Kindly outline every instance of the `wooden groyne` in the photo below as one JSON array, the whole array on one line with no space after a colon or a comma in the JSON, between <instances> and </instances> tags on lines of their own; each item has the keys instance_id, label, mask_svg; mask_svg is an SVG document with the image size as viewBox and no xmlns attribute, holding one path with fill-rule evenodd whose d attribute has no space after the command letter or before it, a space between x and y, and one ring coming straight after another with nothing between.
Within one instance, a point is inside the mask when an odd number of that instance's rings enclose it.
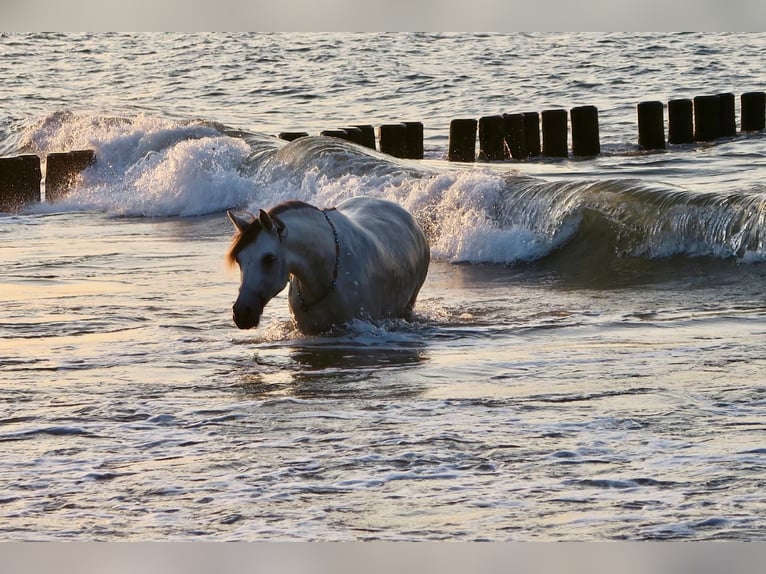
<instances>
[{"instance_id":1,"label":"wooden groyne","mask_svg":"<svg viewBox=\"0 0 766 574\"><path fill-rule=\"evenodd\" d=\"M40 156L32 154L13 157L0 158L0 212L13 212L28 204L39 203L43 198L43 173ZM46 201L56 201L67 193L80 173L96 161L95 152L91 150L77 150L68 152L48 154L45 159L45 178L44 183L45 197Z\"/></svg>"},{"instance_id":2,"label":"wooden groyne","mask_svg":"<svg viewBox=\"0 0 766 574\"><path fill-rule=\"evenodd\" d=\"M449 141L445 159L452 162L528 161L537 158L593 158L601 154L598 108L587 105L564 109L518 112L452 120L449 125ZM645 101L637 104L638 148L649 151L666 149L668 145L680 145L714 141L737 136L736 95L728 92L711 95L702 95L689 99L672 99L665 104L660 101ZM43 170L41 157L31 154L0 158L0 212L16 211L25 205L42 201L56 201L65 196L81 172L97 161L94 150L76 150L59 153L50 153L45 157ZM403 121L379 125L376 132L374 125L362 124L324 130L318 135L340 138L402 159L424 159L424 123L417 121ZM739 134L766 130L766 91L741 93L739 100L740 117ZM278 137L288 142L310 135L304 131L279 132Z\"/></svg>"},{"instance_id":3,"label":"wooden groyne","mask_svg":"<svg viewBox=\"0 0 766 574\"><path fill-rule=\"evenodd\" d=\"M422 122L416 121L406 121L404 122L384 124L378 127L377 147L374 126L368 124L322 130L318 135L323 136L340 138L373 149L377 149L392 156L405 159L424 159L424 126ZM310 135L307 132L283 132L277 136L281 139L290 141Z\"/></svg>"},{"instance_id":4,"label":"wooden groyne","mask_svg":"<svg viewBox=\"0 0 766 574\"><path fill-rule=\"evenodd\" d=\"M697 96L692 99L675 99L668 102L668 144L689 144L695 142L710 142L723 138L730 138L737 134L735 103L736 99L733 93ZM665 148L664 125L664 105L658 101L638 103L639 144L643 149L656 150ZM740 133L760 131L766 129L766 92L747 92L740 95Z\"/></svg>"},{"instance_id":5,"label":"wooden groyne","mask_svg":"<svg viewBox=\"0 0 766 574\"><path fill-rule=\"evenodd\" d=\"M451 120L449 127L449 140L446 160L454 162L528 160L539 157L550 158L592 158L601 154L598 109L590 104L567 109L547 109L540 112L518 112L470 118L462 117ZM650 101L637 103L638 147L645 150L663 150L669 144L673 145L712 141L736 136L736 96L732 93L696 96L692 99L675 99L668 102ZM408 159L423 159L423 124L419 122L402 122L380 125L378 129L378 150L393 156ZM765 130L766 92L747 92L740 95L740 133ZM372 125L323 130L319 135L332 136L359 143L358 129L367 129L363 145L376 150L376 144ZM308 132L281 132L279 138L290 141L309 135ZM667 107L667 138L665 127L665 111Z\"/></svg>"}]
</instances>

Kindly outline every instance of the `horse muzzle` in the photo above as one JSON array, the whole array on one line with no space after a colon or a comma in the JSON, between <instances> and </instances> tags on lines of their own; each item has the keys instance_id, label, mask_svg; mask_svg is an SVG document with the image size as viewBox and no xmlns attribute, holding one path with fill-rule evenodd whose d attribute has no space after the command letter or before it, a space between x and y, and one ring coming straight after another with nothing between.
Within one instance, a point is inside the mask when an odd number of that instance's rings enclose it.
<instances>
[{"instance_id":1,"label":"horse muzzle","mask_svg":"<svg viewBox=\"0 0 766 574\"><path fill-rule=\"evenodd\" d=\"M263 310L264 304L259 297L257 301L251 304L243 304L238 301L232 306L234 324L240 329L250 329L258 326Z\"/></svg>"}]
</instances>

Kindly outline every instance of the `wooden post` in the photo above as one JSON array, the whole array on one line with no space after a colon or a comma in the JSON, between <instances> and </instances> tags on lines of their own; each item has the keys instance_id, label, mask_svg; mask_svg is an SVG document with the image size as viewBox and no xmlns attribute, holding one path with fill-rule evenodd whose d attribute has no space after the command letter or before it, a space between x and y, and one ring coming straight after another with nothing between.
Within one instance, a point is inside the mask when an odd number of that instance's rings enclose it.
<instances>
[{"instance_id":1,"label":"wooden post","mask_svg":"<svg viewBox=\"0 0 766 574\"><path fill-rule=\"evenodd\" d=\"M749 92L741 94L741 132L764 130L766 127L766 92Z\"/></svg>"},{"instance_id":2,"label":"wooden post","mask_svg":"<svg viewBox=\"0 0 766 574\"><path fill-rule=\"evenodd\" d=\"M718 94L719 102L719 118L720 130L719 137L732 137L736 135L735 97L734 93L724 93Z\"/></svg>"},{"instance_id":3,"label":"wooden post","mask_svg":"<svg viewBox=\"0 0 766 574\"><path fill-rule=\"evenodd\" d=\"M523 112L524 130L524 134L525 142L529 157L535 157L541 155L540 124L540 117L538 112Z\"/></svg>"},{"instance_id":4,"label":"wooden post","mask_svg":"<svg viewBox=\"0 0 766 574\"><path fill-rule=\"evenodd\" d=\"M574 156L584 157L595 156L600 153L599 127L598 124L598 110L594 105L574 107L570 111L570 115L572 127L572 152Z\"/></svg>"},{"instance_id":5,"label":"wooden post","mask_svg":"<svg viewBox=\"0 0 766 574\"><path fill-rule=\"evenodd\" d=\"M362 139L363 137L361 128L355 127L345 127L341 129L346 132L346 140L357 144L362 146Z\"/></svg>"},{"instance_id":6,"label":"wooden post","mask_svg":"<svg viewBox=\"0 0 766 574\"><path fill-rule=\"evenodd\" d=\"M712 141L720 137L721 130L720 121L720 101L719 96L715 95L694 96L694 137L695 141Z\"/></svg>"},{"instance_id":7,"label":"wooden post","mask_svg":"<svg viewBox=\"0 0 766 574\"><path fill-rule=\"evenodd\" d=\"M30 203L38 203L41 199L41 182L42 176L39 156L30 154L16 157L0 158L0 212L8 212L15 211Z\"/></svg>"},{"instance_id":8,"label":"wooden post","mask_svg":"<svg viewBox=\"0 0 766 574\"><path fill-rule=\"evenodd\" d=\"M402 123L397 124L384 124L379 127L379 139L380 151L398 158L407 158L407 129L406 125Z\"/></svg>"},{"instance_id":9,"label":"wooden post","mask_svg":"<svg viewBox=\"0 0 766 574\"><path fill-rule=\"evenodd\" d=\"M48 154L46 158L45 197L47 202L55 201L63 197L70 189L77 175L96 161L94 150L78 150L69 152Z\"/></svg>"},{"instance_id":10,"label":"wooden post","mask_svg":"<svg viewBox=\"0 0 766 574\"><path fill-rule=\"evenodd\" d=\"M542 111L542 152L545 157L568 157L567 138L568 133L567 116L567 111L563 109L555 109Z\"/></svg>"},{"instance_id":11,"label":"wooden post","mask_svg":"<svg viewBox=\"0 0 766 574\"><path fill-rule=\"evenodd\" d=\"M406 153L406 157L409 159L423 159L424 155L424 145L423 141L424 137L424 127L422 122L403 122L406 129L405 133Z\"/></svg>"},{"instance_id":12,"label":"wooden post","mask_svg":"<svg viewBox=\"0 0 766 574\"><path fill-rule=\"evenodd\" d=\"M693 105L691 100L687 99L676 99L668 102L668 142L671 144L687 144L694 142L693 133Z\"/></svg>"},{"instance_id":13,"label":"wooden post","mask_svg":"<svg viewBox=\"0 0 766 574\"><path fill-rule=\"evenodd\" d=\"M293 141L302 137L307 137L309 134L306 132L280 132L278 135L279 139L287 141Z\"/></svg>"},{"instance_id":14,"label":"wooden post","mask_svg":"<svg viewBox=\"0 0 766 574\"><path fill-rule=\"evenodd\" d=\"M659 101L648 101L639 103L637 107L638 123L638 143L643 149L650 150L663 149L666 147L664 129L664 117L663 113L664 109L663 103Z\"/></svg>"},{"instance_id":15,"label":"wooden post","mask_svg":"<svg viewBox=\"0 0 766 574\"><path fill-rule=\"evenodd\" d=\"M479 141L479 158L485 161L498 161L504 159L504 139L505 123L502 115L480 117L478 125Z\"/></svg>"},{"instance_id":16,"label":"wooden post","mask_svg":"<svg viewBox=\"0 0 766 574\"><path fill-rule=\"evenodd\" d=\"M524 125L524 118L523 114L518 113L514 114L507 114L504 116L505 134L505 144L508 154L510 154L505 156L518 160L523 160L527 159L529 155L526 144Z\"/></svg>"},{"instance_id":17,"label":"wooden post","mask_svg":"<svg viewBox=\"0 0 766 574\"><path fill-rule=\"evenodd\" d=\"M376 148L375 131L373 126L368 124L369 125L359 125L353 126L360 129L362 133L362 145L371 149L375 150Z\"/></svg>"},{"instance_id":18,"label":"wooden post","mask_svg":"<svg viewBox=\"0 0 766 574\"><path fill-rule=\"evenodd\" d=\"M476 134L477 128L477 120L473 119L453 119L450 124L448 161L475 162L475 157Z\"/></svg>"}]
</instances>

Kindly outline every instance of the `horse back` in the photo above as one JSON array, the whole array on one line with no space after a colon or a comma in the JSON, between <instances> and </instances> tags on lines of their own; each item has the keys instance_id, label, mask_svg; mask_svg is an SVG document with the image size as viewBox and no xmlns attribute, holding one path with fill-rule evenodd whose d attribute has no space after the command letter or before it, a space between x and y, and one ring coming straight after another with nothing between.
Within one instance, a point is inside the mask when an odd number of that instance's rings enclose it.
<instances>
[{"instance_id":1,"label":"horse back","mask_svg":"<svg viewBox=\"0 0 766 574\"><path fill-rule=\"evenodd\" d=\"M347 217L363 241L369 244L371 249L383 258L393 258L393 266L411 260L418 265L422 264L423 258L427 262L430 257L428 242L421 228L413 216L406 209L391 201L367 197L354 197L343 202L337 206L337 210Z\"/></svg>"},{"instance_id":2,"label":"horse back","mask_svg":"<svg viewBox=\"0 0 766 574\"><path fill-rule=\"evenodd\" d=\"M426 278L430 257L428 242L421 228L413 216L405 209L391 201L366 197L356 197L345 201L337 206L337 210L346 217L354 235L353 245L345 245L358 266L357 271L363 284L375 286L386 294L381 293L381 299L397 299L395 306L401 308L410 306Z\"/></svg>"}]
</instances>

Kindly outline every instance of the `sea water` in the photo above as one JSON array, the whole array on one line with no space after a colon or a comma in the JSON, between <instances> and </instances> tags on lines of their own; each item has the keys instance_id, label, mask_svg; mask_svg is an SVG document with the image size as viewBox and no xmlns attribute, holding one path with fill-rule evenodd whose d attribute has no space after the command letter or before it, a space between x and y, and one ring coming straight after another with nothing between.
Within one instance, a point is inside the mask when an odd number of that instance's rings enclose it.
<instances>
[{"instance_id":1,"label":"sea water","mask_svg":"<svg viewBox=\"0 0 766 574\"><path fill-rule=\"evenodd\" d=\"M4 155L94 149L97 159L65 198L0 216L0 540L648 540L761 540L766 526L766 384L766 207L766 135L755 133L648 154L638 149L634 106L640 101L765 89L765 34L7 34L0 36L0 152ZM270 303L258 330L237 331L230 316L240 277L223 262L232 234L225 209L256 210L292 198L327 207L359 194L387 198L411 210L428 234L433 260L412 321L359 322L334 335L307 337L294 330L283 292ZM598 106L602 151L598 158L462 164L445 161L450 119L585 105ZM414 120L425 125L425 160L402 160L317 134L323 129ZM288 144L274 134L296 129L313 135Z\"/></svg>"}]
</instances>

